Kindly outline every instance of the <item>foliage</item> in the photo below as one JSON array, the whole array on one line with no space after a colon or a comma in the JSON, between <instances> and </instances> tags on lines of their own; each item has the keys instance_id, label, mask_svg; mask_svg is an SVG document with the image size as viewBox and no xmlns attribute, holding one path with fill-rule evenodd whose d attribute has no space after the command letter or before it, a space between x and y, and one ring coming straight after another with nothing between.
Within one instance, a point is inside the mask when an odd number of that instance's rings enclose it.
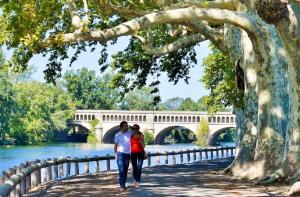
<instances>
[{"instance_id":1,"label":"foliage","mask_svg":"<svg viewBox=\"0 0 300 197\"><path fill-rule=\"evenodd\" d=\"M210 96L203 96L195 102L195 101L190 98L182 99L184 98L176 97L167 100L164 102L159 104L159 109L161 110L180 111L208 111L210 106L209 105L208 101L210 98ZM220 105L218 109L218 111L229 111L229 109L225 108L225 106Z\"/></svg>"},{"instance_id":2,"label":"foliage","mask_svg":"<svg viewBox=\"0 0 300 197\"><path fill-rule=\"evenodd\" d=\"M226 130L226 132L220 134L217 140L217 142L236 142L237 138L237 132L235 128L231 128L231 129Z\"/></svg>"},{"instance_id":3,"label":"foliage","mask_svg":"<svg viewBox=\"0 0 300 197\"><path fill-rule=\"evenodd\" d=\"M222 111L227 107L230 106L238 107L242 107L243 103L243 97L241 92L237 90L235 80L235 73L233 64L230 62L229 57L216 48L214 45L210 45L212 53L205 58L202 65L204 68L204 74L201 80L204 84L206 88L210 90L210 94L209 95L205 101L209 111L211 112Z\"/></svg>"},{"instance_id":4,"label":"foliage","mask_svg":"<svg viewBox=\"0 0 300 197\"><path fill-rule=\"evenodd\" d=\"M151 93L152 89L153 88L145 86L140 89L138 89L128 92L122 100L119 106L120 109L125 110L154 110L156 105L155 104L153 101L155 96Z\"/></svg>"},{"instance_id":5,"label":"foliage","mask_svg":"<svg viewBox=\"0 0 300 197\"><path fill-rule=\"evenodd\" d=\"M73 96L72 97L76 103L76 109L112 109L116 108L116 105L119 99L119 94L117 89L113 89L108 86L109 81L111 80L112 76L111 74L105 74L101 77L97 77L95 71L89 70L85 67L74 71L67 71L64 75L64 85L69 93Z\"/></svg>"},{"instance_id":6,"label":"foliage","mask_svg":"<svg viewBox=\"0 0 300 197\"><path fill-rule=\"evenodd\" d=\"M154 136L153 132L149 130L145 130L144 132L143 130L144 140L144 141L146 145L152 144L154 141Z\"/></svg>"},{"instance_id":7,"label":"foliage","mask_svg":"<svg viewBox=\"0 0 300 197\"><path fill-rule=\"evenodd\" d=\"M16 106L16 102L14 101L14 97L15 93L13 89L12 83L7 77L7 72L0 72L0 115L1 113L0 120L0 146L1 144L5 144L7 143L10 131L10 127L9 125L11 120L12 120L11 116L15 113Z\"/></svg>"},{"instance_id":8,"label":"foliage","mask_svg":"<svg viewBox=\"0 0 300 197\"><path fill-rule=\"evenodd\" d=\"M184 99L179 97L176 97L169 99L162 103L162 107L163 106L165 110L172 111L178 110L178 109L181 105Z\"/></svg>"},{"instance_id":9,"label":"foliage","mask_svg":"<svg viewBox=\"0 0 300 197\"><path fill-rule=\"evenodd\" d=\"M99 143L99 141L96 136L96 127L100 122L101 121L97 119L93 119L95 120L90 121L91 126L91 130L90 131L87 138L87 142L90 144L94 144Z\"/></svg>"},{"instance_id":10,"label":"foliage","mask_svg":"<svg viewBox=\"0 0 300 197\"><path fill-rule=\"evenodd\" d=\"M27 81L30 77L30 69L28 72L21 74L15 74L9 69L0 71L0 114L1 112L0 121L0 144L34 144L51 141L55 132L59 132L68 129L68 122L73 119L74 116L75 106L71 100L71 96L64 92L61 86L55 86L34 81Z\"/></svg>"},{"instance_id":11,"label":"foliage","mask_svg":"<svg viewBox=\"0 0 300 197\"><path fill-rule=\"evenodd\" d=\"M172 129L167 135L164 140L164 143L168 144L179 143L191 143L195 141L196 141L196 137L194 133L188 129L182 128L175 128L177 129Z\"/></svg>"},{"instance_id":12,"label":"foliage","mask_svg":"<svg viewBox=\"0 0 300 197\"><path fill-rule=\"evenodd\" d=\"M196 132L197 134L197 138L196 145L201 146L199 147L203 147L207 146L209 130L208 122L205 118L201 118L200 122L198 123Z\"/></svg>"},{"instance_id":13,"label":"foliage","mask_svg":"<svg viewBox=\"0 0 300 197\"><path fill-rule=\"evenodd\" d=\"M34 82L21 83L15 84L15 102L18 104L16 113L11 116L12 121L10 123L10 136L16 144L34 144L51 141L55 131L57 132L68 129L68 122L73 119L74 115L75 107L69 95L65 93L61 87L41 83L33 81Z\"/></svg>"},{"instance_id":14,"label":"foliage","mask_svg":"<svg viewBox=\"0 0 300 197\"><path fill-rule=\"evenodd\" d=\"M143 51L141 42L135 38L132 38L127 48L123 51L118 53L113 56L113 61L111 66L118 74L115 75L112 81L112 87L122 87L122 93L125 93L138 87L139 88L145 85L148 79L148 75L152 75L154 79L160 77L160 72L167 72L170 82L171 80L175 84L182 78L184 78L185 82L188 82L189 76L189 69L197 62L195 57L196 55L195 50L191 47L181 49L175 52L171 53L161 56L152 56L144 54ZM166 26L159 28L154 28L153 39L162 41L163 39L170 40L167 34L163 34L167 27ZM159 79L154 80L150 83L150 87L153 87L152 93L157 93L158 91ZM154 102L158 103L160 100L159 96L154 97ZM102 68L104 71L107 67L106 63Z\"/></svg>"}]
</instances>

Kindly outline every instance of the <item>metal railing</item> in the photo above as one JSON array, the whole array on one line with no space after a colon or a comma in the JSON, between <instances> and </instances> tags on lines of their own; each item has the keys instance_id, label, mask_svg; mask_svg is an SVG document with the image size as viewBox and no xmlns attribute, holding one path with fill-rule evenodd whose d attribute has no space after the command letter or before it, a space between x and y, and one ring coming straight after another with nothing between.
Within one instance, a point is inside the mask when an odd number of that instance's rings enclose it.
<instances>
[{"instance_id":1,"label":"metal railing","mask_svg":"<svg viewBox=\"0 0 300 197\"><path fill-rule=\"evenodd\" d=\"M95 173L101 173L99 163L101 161L106 161L106 172L111 172L111 160L115 160L114 156L107 155L105 156L98 156L90 157L86 156L82 158L70 157L58 159L57 158L44 160L39 160L23 163L18 166L9 169L3 172L0 178L0 197L8 197L21 196L29 192L33 188L39 185L48 183L54 180L60 180L71 176L71 166L74 165L74 176L82 174L90 174L90 163L95 161ZM171 156L170 161L172 165L184 163L184 155L186 155L187 163L189 163L204 160L209 160L233 157L234 155L235 147L219 147L217 148L212 148L196 149L176 152L152 153L147 153L147 167L150 167L153 160L152 158L156 158L156 165L162 165L161 157L164 157L164 164L169 164L169 156ZM79 164L84 162L84 171L80 172ZM197 158L197 153L198 155L198 161Z\"/></svg>"}]
</instances>

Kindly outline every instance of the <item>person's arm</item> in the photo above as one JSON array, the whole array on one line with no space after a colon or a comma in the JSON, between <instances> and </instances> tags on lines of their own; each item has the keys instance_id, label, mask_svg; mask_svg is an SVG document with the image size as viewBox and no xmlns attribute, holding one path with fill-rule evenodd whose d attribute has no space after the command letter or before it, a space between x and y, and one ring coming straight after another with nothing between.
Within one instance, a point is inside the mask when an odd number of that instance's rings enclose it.
<instances>
[{"instance_id":1,"label":"person's arm","mask_svg":"<svg viewBox=\"0 0 300 197\"><path fill-rule=\"evenodd\" d=\"M114 150L115 158L117 161L117 148L118 146L115 142L114 146Z\"/></svg>"},{"instance_id":2,"label":"person's arm","mask_svg":"<svg viewBox=\"0 0 300 197\"><path fill-rule=\"evenodd\" d=\"M118 134L115 135L115 139L114 142L115 140L114 149L115 158L117 161L117 154L118 140Z\"/></svg>"}]
</instances>

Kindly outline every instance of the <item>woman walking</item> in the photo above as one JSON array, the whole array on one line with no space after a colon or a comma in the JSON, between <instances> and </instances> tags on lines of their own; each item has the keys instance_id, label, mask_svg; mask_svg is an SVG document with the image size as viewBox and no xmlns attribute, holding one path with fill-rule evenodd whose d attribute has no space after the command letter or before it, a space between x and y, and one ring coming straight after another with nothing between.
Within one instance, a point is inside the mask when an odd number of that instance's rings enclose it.
<instances>
[{"instance_id":1,"label":"woman walking","mask_svg":"<svg viewBox=\"0 0 300 197\"><path fill-rule=\"evenodd\" d=\"M145 145L144 141L144 137L142 133L142 132L139 131L140 127L138 126L140 125L134 124L131 129L132 130L131 141L130 139L131 145L131 157L133 172L133 176L135 181L134 186L135 188L139 188L139 183L140 185L142 167L144 158L146 157L144 149Z\"/></svg>"},{"instance_id":2,"label":"woman walking","mask_svg":"<svg viewBox=\"0 0 300 197\"><path fill-rule=\"evenodd\" d=\"M131 141L130 141L132 133L132 132L128 130L128 124L125 120L120 123L120 131L115 136L115 147L114 145L115 158L117 162L119 173L119 177L120 191L123 191L127 189L126 186L127 174L129 165L130 155L130 145Z\"/></svg>"}]
</instances>

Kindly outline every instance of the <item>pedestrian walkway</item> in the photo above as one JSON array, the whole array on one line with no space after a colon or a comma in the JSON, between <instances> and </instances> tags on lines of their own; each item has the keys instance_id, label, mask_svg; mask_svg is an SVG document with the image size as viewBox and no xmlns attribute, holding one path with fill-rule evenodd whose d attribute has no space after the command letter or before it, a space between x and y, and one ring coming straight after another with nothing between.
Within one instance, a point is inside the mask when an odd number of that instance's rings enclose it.
<instances>
[{"instance_id":1,"label":"pedestrian walkway","mask_svg":"<svg viewBox=\"0 0 300 197\"><path fill-rule=\"evenodd\" d=\"M58 196L62 197L73 196L136 196L159 196L187 196L224 197L253 196L285 196L289 188L282 186L278 187L274 186L270 187L260 186L254 186L253 183L235 179L232 177L224 175L220 175L217 171L229 165L231 161L229 160L216 160L212 161L203 161L191 164L179 165L173 165L158 166L147 168L143 170L141 189L134 189L132 185L134 181L129 173L128 187L129 187L127 191L120 193L118 187L117 173L115 172L105 175L105 174L85 176L80 176L57 182L52 183L46 186L42 187L38 191L27 194L26 196Z\"/></svg>"}]
</instances>

